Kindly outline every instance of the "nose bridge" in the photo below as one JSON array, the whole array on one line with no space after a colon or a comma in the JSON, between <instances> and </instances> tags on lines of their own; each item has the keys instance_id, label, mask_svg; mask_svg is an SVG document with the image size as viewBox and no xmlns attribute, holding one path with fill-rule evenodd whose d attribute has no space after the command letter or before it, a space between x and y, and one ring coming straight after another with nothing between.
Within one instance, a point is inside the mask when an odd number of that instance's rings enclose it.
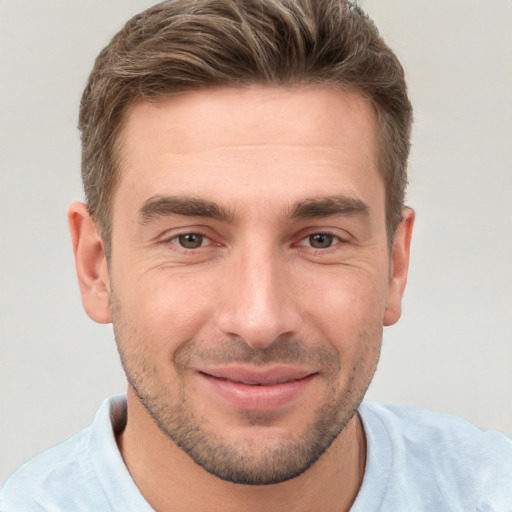
<instances>
[{"instance_id":1,"label":"nose bridge","mask_svg":"<svg viewBox=\"0 0 512 512\"><path fill-rule=\"evenodd\" d=\"M227 267L224 300L219 305L218 326L225 333L240 336L248 345L262 347L272 343L279 335L290 334L296 327L296 318L287 283L286 261L278 249L270 242L254 238L237 247L231 256Z\"/></svg>"}]
</instances>

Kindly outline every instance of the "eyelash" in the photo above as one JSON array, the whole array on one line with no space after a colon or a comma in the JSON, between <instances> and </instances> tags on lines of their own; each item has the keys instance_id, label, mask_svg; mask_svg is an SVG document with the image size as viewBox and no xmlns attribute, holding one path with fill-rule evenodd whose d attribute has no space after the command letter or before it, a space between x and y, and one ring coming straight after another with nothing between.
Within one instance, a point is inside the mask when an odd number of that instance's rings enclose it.
<instances>
[{"instance_id":1,"label":"eyelash","mask_svg":"<svg viewBox=\"0 0 512 512\"><path fill-rule=\"evenodd\" d=\"M206 233L199 231L191 231L189 232L180 233L165 241L177 246L181 250L189 252L208 246L215 244L211 239ZM183 246L178 240L183 237L187 237L188 236L196 236L202 238L201 245L197 247L193 248L188 248ZM210 243L203 245L204 240L208 240Z\"/></svg>"},{"instance_id":2,"label":"eyelash","mask_svg":"<svg viewBox=\"0 0 512 512\"><path fill-rule=\"evenodd\" d=\"M323 236L332 238L330 246L324 247L314 247L310 244L307 245L307 247L320 252L324 252L340 244L344 241L340 236L332 232L327 230L328 231L320 231L311 233L307 236L303 237L297 245L300 246L306 246L305 242L307 243L307 241L311 242L312 237L319 236Z\"/></svg>"},{"instance_id":3,"label":"eyelash","mask_svg":"<svg viewBox=\"0 0 512 512\"><path fill-rule=\"evenodd\" d=\"M170 243L176 246L181 250L188 252L192 252L207 246L216 245L206 233L199 231L191 231L178 234L169 239L166 240L166 243ZM344 242L344 241L341 237L330 231L317 231L309 234L300 239L300 241L294 246L307 247L315 251L324 252ZM188 236L196 236L202 238L201 243L198 247L186 247L182 245L179 240L183 237L187 237ZM330 245L326 247L315 247L311 245L311 239L316 236L323 236L332 238ZM209 243L204 244L205 240L209 241Z\"/></svg>"}]
</instances>

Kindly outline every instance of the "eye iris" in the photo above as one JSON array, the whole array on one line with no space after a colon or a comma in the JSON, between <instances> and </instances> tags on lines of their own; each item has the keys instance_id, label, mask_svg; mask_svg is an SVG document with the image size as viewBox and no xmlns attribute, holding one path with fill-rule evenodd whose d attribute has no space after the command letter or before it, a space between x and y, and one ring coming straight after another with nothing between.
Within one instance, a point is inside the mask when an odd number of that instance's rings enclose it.
<instances>
[{"instance_id":1,"label":"eye iris","mask_svg":"<svg viewBox=\"0 0 512 512\"><path fill-rule=\"evenodd\" d=\"M317 248L327 248L331 246L333 242L333 235L325 234L320 233L320 234L311 235L309 238L310 243L312 247Z\"/></svg>"},{"instance_id":2,"label":"eye iris","mask_svg":"<svg viewBox=\"0 0 512 512\"><path fill-rule=\"evenodd\" d=\"M191 233L189 234L185 234L178 237L179 244L183 247L189 249L194 249L199 247L202 245L204 237L199 234Z\"/></svg>"}]
</instances>

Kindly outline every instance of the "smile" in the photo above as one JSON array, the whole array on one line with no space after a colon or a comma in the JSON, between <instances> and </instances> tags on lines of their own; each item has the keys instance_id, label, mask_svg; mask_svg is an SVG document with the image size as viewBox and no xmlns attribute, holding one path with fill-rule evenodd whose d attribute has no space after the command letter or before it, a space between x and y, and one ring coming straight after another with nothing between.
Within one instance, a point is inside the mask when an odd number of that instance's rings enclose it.
<instances>
[{"instance_id":1,"label":"smile","mask_svg":"<svg viewBox=\"0 0 512 512\"><path fill-rule=\"evenodd\" d=\"M274 382L267 382L239 381L235 381L227 378L217 377L220 380L224 380L228 382L238 383L241 384L255 386L267 386L277 384L282 384L286 383L293 382L301 379L294 379L278 380Z\"/></svg>"},{"instance_id":2,"label":"smile","mask_svg":"<svg viewBox=\"0 0 512 512\"><path fill-rule=\"evenodd\" d=\"M304 394L316 378L318 373L296 368L286 367L276 367L268 369L258 369L242 367L224 367L226 368L204 369L197 373L207 392L212 398L238 410L249 411L273 411L292 404Z\"/></svg>"}]
</instances>

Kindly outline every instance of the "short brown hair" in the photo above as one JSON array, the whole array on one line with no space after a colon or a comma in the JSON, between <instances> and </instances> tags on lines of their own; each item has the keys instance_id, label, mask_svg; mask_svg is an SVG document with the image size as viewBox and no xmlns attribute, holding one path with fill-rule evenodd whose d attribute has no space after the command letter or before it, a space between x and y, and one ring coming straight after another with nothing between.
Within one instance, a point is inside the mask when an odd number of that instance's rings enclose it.
<instances>
[{"instance_id":1,"label":"short brown hair","mask_svg":"<svg viewBox=\"0 0 512 512\"><path fill-rule=\"evenodd\" d=\"M382 39L373 23L361 9L347 0L168 0L154 6L131 19L98 56L82 97L79 120L82 139L82 176L89 212L97 224L108 253L111 239L110 213L112 198L120 173L119 136L129 108L139 101L210 87L242 87L256 84L285 87L298 85L347 89L360 93L372 103L378 119L379 170L384 180L386 195L386 222L390 241L401 218L407 179L407 164L412 117L412 108L407 95L403 69L395 55Z\"/></svg>"}]
</instances>

